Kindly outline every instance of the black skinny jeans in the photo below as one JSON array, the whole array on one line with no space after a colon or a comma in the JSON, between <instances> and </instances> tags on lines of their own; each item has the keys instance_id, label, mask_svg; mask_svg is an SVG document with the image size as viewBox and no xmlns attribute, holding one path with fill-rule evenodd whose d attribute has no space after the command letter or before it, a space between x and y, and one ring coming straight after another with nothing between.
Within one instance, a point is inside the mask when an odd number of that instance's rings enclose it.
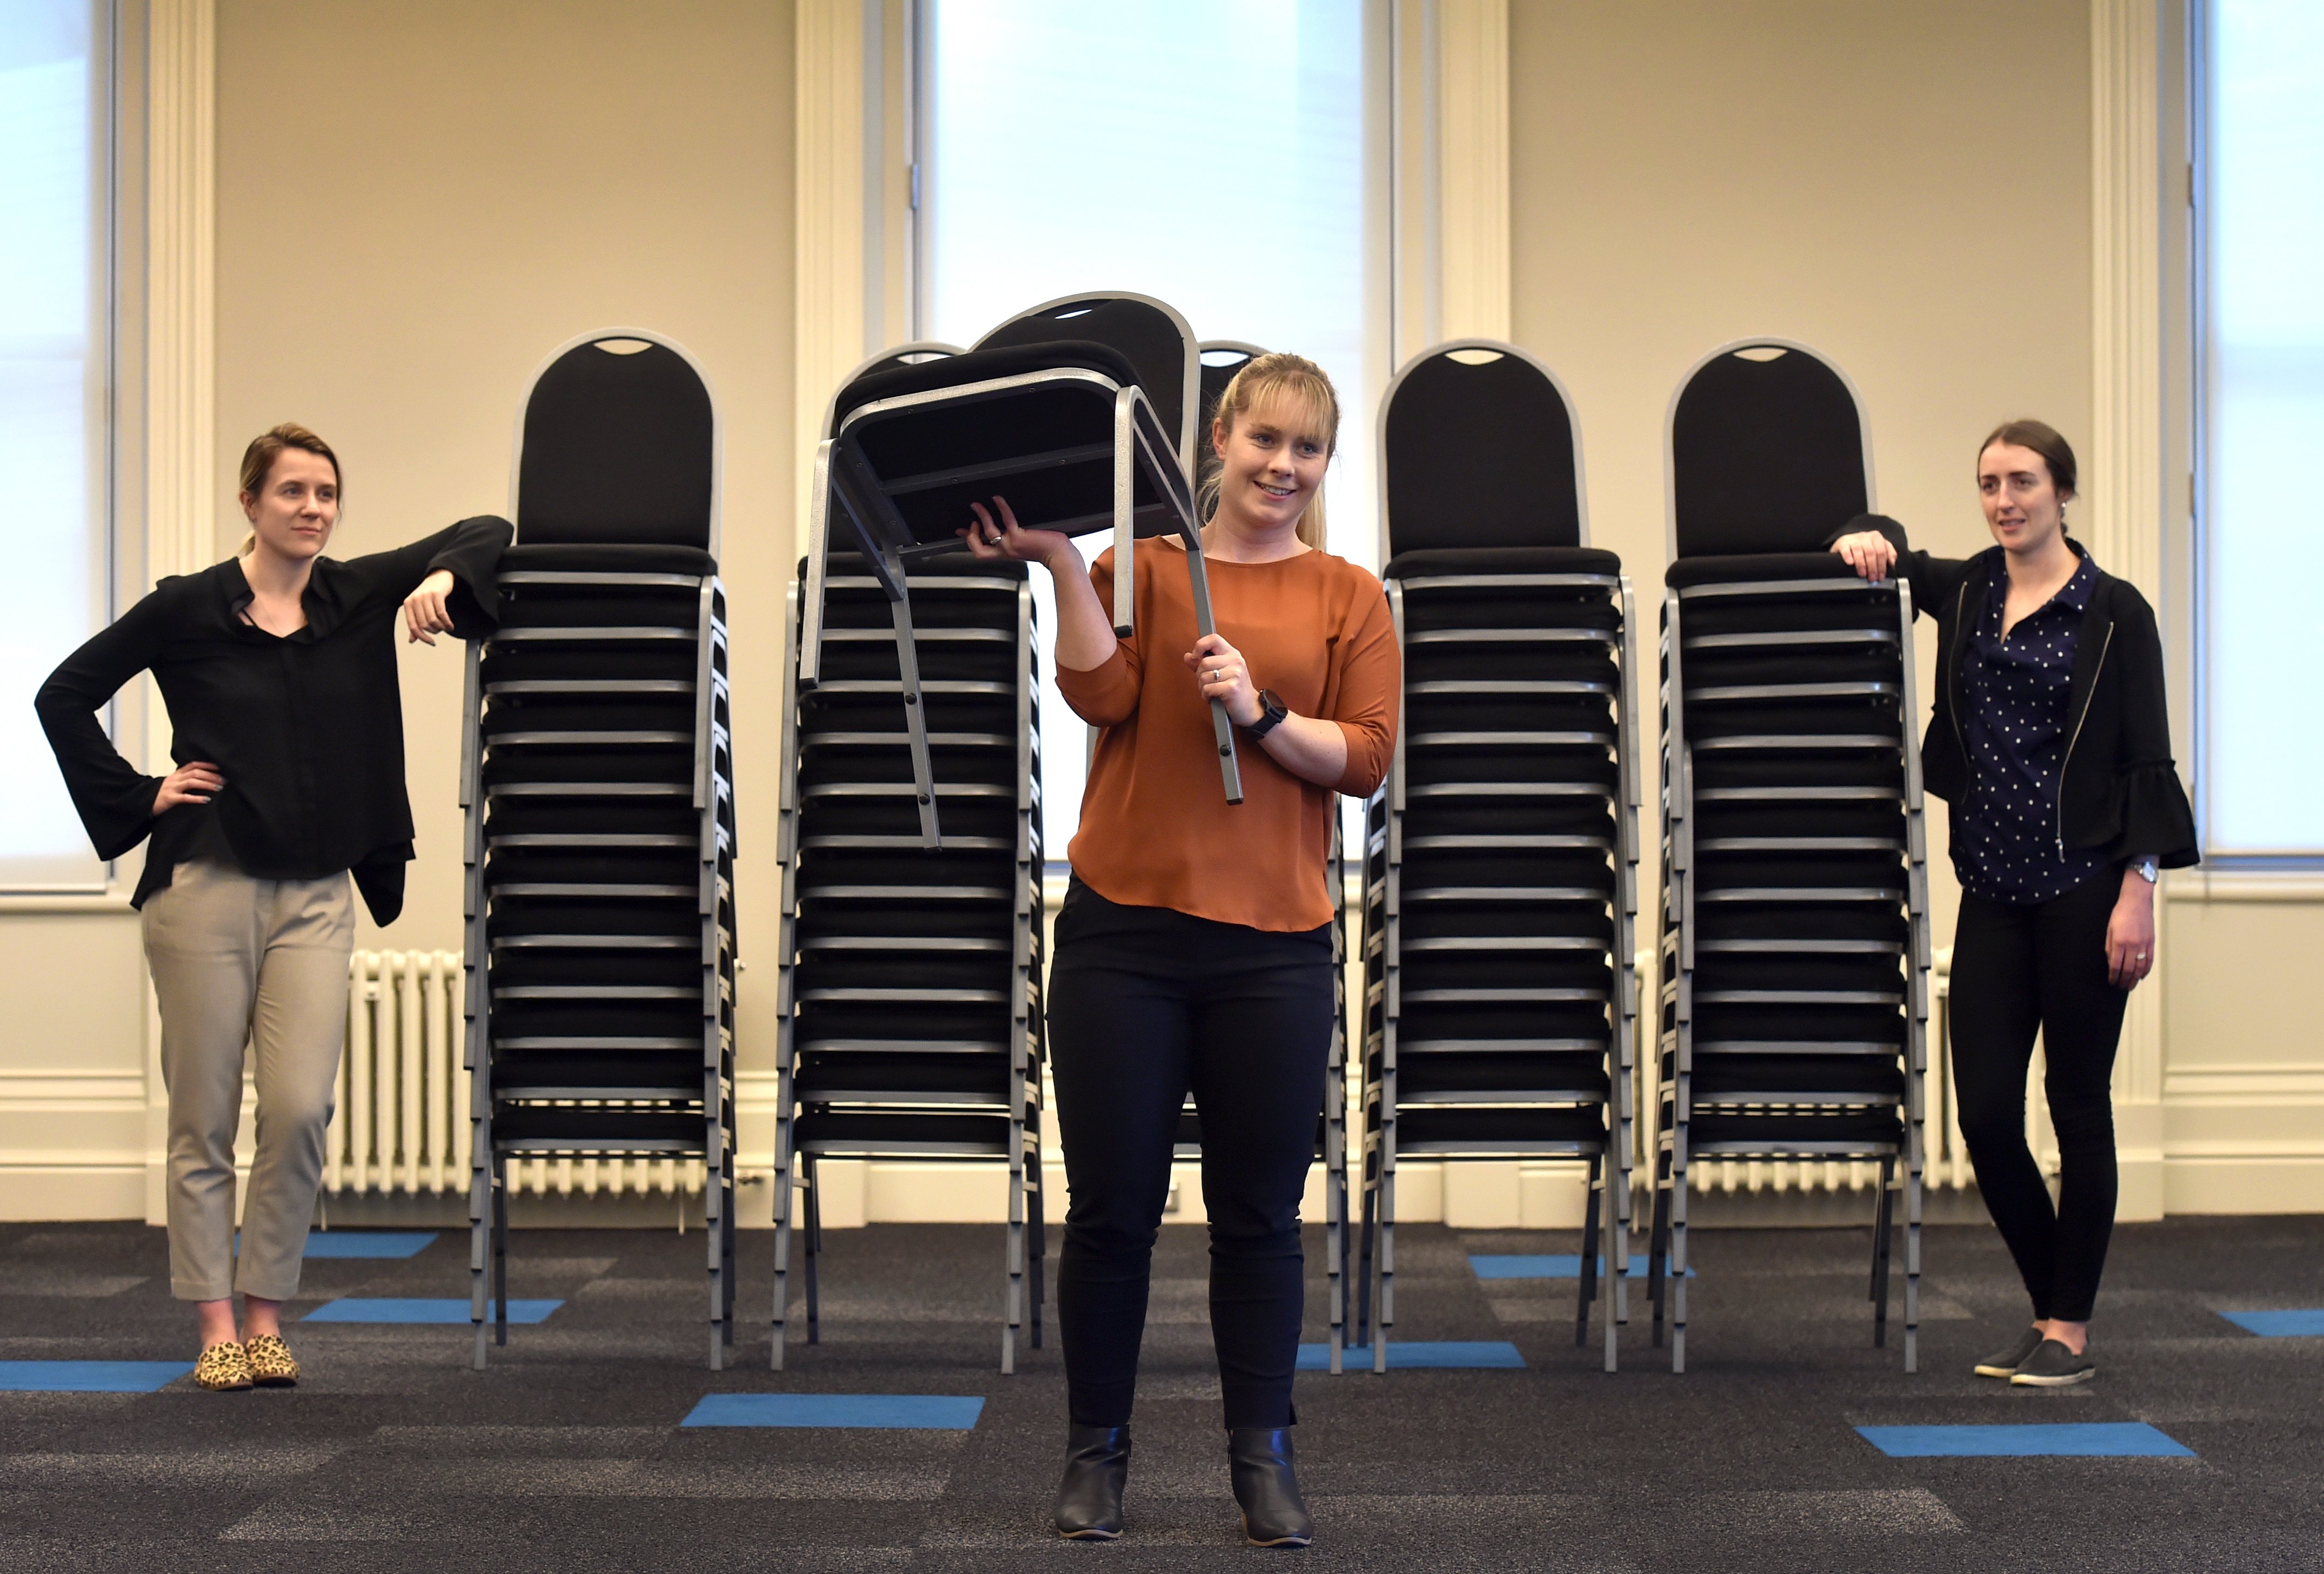
<instances>
[{"instance_id":1,"label":"black skinny jeans","mask_svg":"<svg viewBox=\"0 0 2324 1574\"><path fill-rule=\"evenodd\" d=\"M1204 1193L1211 1238L1211 1315L1228 1428L1287 1426L1304 1294L1298 1209L1317 1138L1333 1005L1331 929L1286 934L1110 902L1074 880L1056 921L1047 1020L1070 1195L1058 1278L1059 1319L1074 1423L1115 1427L1130 1421L1147 1307L1151 1254L1167 1199L1173 1144L1184 1099L1190 1088L1202 1116Z\"/></svg>"},{"instance_id":2,"label":"black skinny jeans","mask_svg":"<svg viewBox=\"0 0 2324 1574\"><path fill-rule=\"evenodd\" d=\"M2107 978L2106 929L2120 892L2120 867L2113 866L2052 901L2021 906L1996 903L1962 893L1951 971L1950 1023L1954 1083L1962 1130L1982 1196L2022 1274L2037 1319L2087 1321L2091 1316L2116 1212L2118 1182L2109 1083L2127 995ZM2024 1136L2024 1102L2031 1054L2037 1026L2044 1047L2046 1094L2061 1154L2061 1189L2055 1208Z\"/></svg>"}]
</instances>

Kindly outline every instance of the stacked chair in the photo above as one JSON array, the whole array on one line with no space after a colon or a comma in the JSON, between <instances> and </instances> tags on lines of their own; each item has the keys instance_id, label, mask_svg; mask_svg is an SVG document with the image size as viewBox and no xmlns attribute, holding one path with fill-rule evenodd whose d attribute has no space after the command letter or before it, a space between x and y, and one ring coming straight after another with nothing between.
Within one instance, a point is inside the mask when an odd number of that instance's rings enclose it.
<instances>
[{"instance_id":1,"label":"stacked chair","mask_svg":"<svg viewBox=\"0 0 2324 1574\"><path fill-rule=\"evenodd\" d=\"M537 374L524 401L512 488L516 541L501 560L502 620L491 640L470 645L461 802L466 811L466 1060L473 1076L472 1293L475 1366L485 1365L488 1260L498 1342L506 1343L506 1167L512 1161L671 1160L702 1162L713 1369L732 1339L733 1228L733 809L724 595L718 578L718 436L710 393L696 367L678 347L649 333L622 329L584 337L559 349Z\"/></svg>"},{"instance_id":2,"label":"stacked chair","mask_svg":"<svg viewBox=\"0 0 2324 1574\"><path fill-rule=\"evenodd\" d=\"M1910 594L1901 577L1869 585L1825 549L1873 501L1869 447L1854 394L1840 374L1803 345L1761 339L1726 346L1698 365L1674 397L1668 431L1670 554L1662 640L1664 820L1655 1184L1649 1275L1657 1343L1668 1321L1674 1371L1684 1370L1689 1169L1707 1158L1879 1165L1870 1284L1876 1347L1886 1343L1895 1184L1901 1178L1905 1227L1904 1370L1915 1370L1924 1068L1930 950Z\"/></svg>"},{"instance_id":3,"label":"stacked chair","mask_svg":"<svg viewBox=\"0 0 2324 1574\"><path fill-rule=\"evenodd\" d=\"M1044 1060L1041 778L1033 603L1025 568L954 552L917 558L907 579L918 613L913 648L945 825L939 848L923 846L885 585L856 556L840 556L826 568L825 670L812 691L798 683L802 609L794 586L785 626L783 777L778 829L783 899L779 952L777 1214L773 1366L781 1369L786 1333L793 1170L804 1186L807 1342L819 1342L820 1159L1005 1162L1010 1174L1001 1369L1012 1371L1029 1287L1033 1345L1039 1346L1042 1292L1041 1069Z\"/></svg>"},{"instance_id":4,"label":"stacked chair","mask_svg":"<svg viewBox=\"0 0 2324 1574\"><path fill-rule=\"evenodd\" d=\"M1022 565L978 562L958 546L971 502L1004 495L1024 524L1079 533L1111 529L1120 567L1117 624L1130 633L1129 566L1136 535L1173 532L1187 546L1204 627L1210 620L1186 460L1197 395L1195 347L1182 318L1157 301L1122 295L1052 302L1007 321L971 351L909 345L868 362L835 394L816 459L808 544L786 639L781 817L774 1366L784 1362L795 1170L804 1193L809 1343L819 1341L817 1162L834 1158L1006 1161L1010 1173L1001 1369L1012 1372L1029 1290L1033 1344L1041 1335L1042 845L1038 668L1030 587ZM1225 791L1240 799L1231 730L1216 708Z\"/></svg>"},{"instance_id":5,"label":"stacked chair","mask_svg":"<svg viewBox=\"0 0 2324 1574\"><path fill-rule=\"evenodd\" d=\"M1628 1250L1633 1124L1637 772L1631 705L1631 592L1615 555L1589 548L1577 433L1565 394L1547 368L1508 344L1464 340L1424 352L1399 373L1383 402L1380 437L1384 579L1404 654L1404 707L1391 774L1368 806L1363 946L1365 971L1362 1255L1357 1337L1377 1304L1372 1369L1385 1372L1394 1311L1396 1178L1398 1161L1582 1160L1590 1171L1575 1339L1586 1343L1601 1249L1612 1256L1603 1362L1613 1371Z\"/></svg>"}]
</instances>

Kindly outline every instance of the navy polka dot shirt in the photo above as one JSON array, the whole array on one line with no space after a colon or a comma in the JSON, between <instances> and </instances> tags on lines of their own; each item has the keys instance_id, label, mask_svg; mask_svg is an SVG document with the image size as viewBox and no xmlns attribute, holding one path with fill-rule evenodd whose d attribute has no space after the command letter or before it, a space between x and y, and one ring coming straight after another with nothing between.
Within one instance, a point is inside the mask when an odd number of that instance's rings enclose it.
<instances>
[{"instance_id":1,"label":"navy polka dot shirt","mask_svg":"<svg viewBox=\"0 0 2324 1574\"><path fill-rule=\"evenodd\" d=\"M2046 603L2002 635L2008 582L2002 548L1989 549L1988 589L1962 663L1968 702L1960 719L1972 776L1965 810L1959 819L1951 852L1964 890L1987 900L2018 905L2045 902L2070 891L2107 866L2100 850L2061 847L2058 803L2061 774L2069 743L2069 693L2079 626L2094 590L2098 569L2086 553L2070 579Z\"/></svg>"}]
</instances>

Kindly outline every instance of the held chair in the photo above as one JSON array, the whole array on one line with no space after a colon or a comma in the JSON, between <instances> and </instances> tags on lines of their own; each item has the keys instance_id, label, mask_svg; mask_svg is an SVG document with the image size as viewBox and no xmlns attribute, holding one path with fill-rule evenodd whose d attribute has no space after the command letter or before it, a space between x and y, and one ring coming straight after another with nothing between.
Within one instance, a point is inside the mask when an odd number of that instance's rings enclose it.
<instances>
[{"instance_id":1,"label":"held chair","mask_svg":"<svg viewBox=\"0 0 2324 1574\"><path fill-rule=\"evenodd\" d=\"M955 548L971 504L1005 494L1022 524L1078 535L1110 528L1115 554L1116 633L1131 633L1135 538L1172 532L1185 548L1199 632L1215 632L1186 463L1198 366L1190 329L1172 309L1144 297L1119 295L1056 301L1003 323L971 351L862 373L839 391L814 462L798 683L810 690L822 680L827 559L835 550L855 552L878 580L888 603L899 657L923 847L936 847L942 837L914 652L908 561ZM1222 702L1212 706L1227 801L1241 801L1234 739Z\"/></svg>"},{"instance_id":2,"label":"held chair","mask_svg":"<svg viewBox=\"0 0 2324 1574\"><path fill-rule=\"evenodd\" d=\"M697 367L676 344L641 330L610 329L569 341L538 370L522 403L511 493L517 536L501 560L502 620L492 639L470 646L461 789L465 819L466 1058L472 1078L471 1304L476 1367L485 1365L487 1299L497 1303L493 1338L506 1343L507 1164L534 1160L614 1166L615 1184L641 1161L702 1162L713 1369L733 1338L734 825L724 594L718 578L719 437L711 394Z\"/></svg>"},{"instance_id":3,"label":"held chair","mask_svg":"<svg viewBox=\"0 0 2324 1574\"><path fill-rule=\"evenodd\" d=\"M1589 1168L1575 1342L1586 1345L1601 1250L1610 1256L1603 1361L1613 1371L1627 1270L1634 1123L1635 925L1637 784L1630 589L1615 555L1589 548L1578 436L1563 389L1543 365L1510 345L1476 339L1439 346L1409 362L1388 389L1380 417L1383 578L1405 656L1403 712L1391 774L1367 807L1364 929L1364 1159L1358 1339L1376 1306L1372 1369L1384 1373L1395 1313L1396 1173L1400 1161L1579 1159Z\"/></svg>"},{"instance_id":4,"label":"held chair","mask_svg":"<svg viewBox=\"0 0 2324 1574\"><path fill-rule=\"evenodd\" d=\"M1674 1371L1684 1370L1691 1169L1708 1158L1820 1163L1836 1185L1841 1163L1878 1165L1870 1286L1876 1346L1886 1345L1893 1223L1900 1179L1905 1230L1904 1370L1915 1371L1930 940L1910 595L1902 579L1868 585L1825 549L1831 536L1873 505L1869 446L1853 390L1839 372L1803 345L1757 339L1727 345L1701 362L1674 395L1668 428L1670 567L1664 600L1661 684L1665 784L1655 1196L1648 1273L1657 1344L1668 1326Z\"/></svg>"}]
</instances>

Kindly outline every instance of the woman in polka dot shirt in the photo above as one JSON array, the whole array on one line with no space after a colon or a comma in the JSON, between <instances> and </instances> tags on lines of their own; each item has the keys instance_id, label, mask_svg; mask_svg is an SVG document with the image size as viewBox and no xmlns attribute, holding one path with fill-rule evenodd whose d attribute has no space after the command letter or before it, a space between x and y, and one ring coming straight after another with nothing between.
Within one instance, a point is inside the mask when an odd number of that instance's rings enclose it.
<instances>
[{"instance_id":1,"label":"woman in polka dot shirt","mask_svg":"<svg viewBox=\"0 0 2324 1574\"><path fill-rule=\"evenodd\" d=\"M2154 965L2153 887L2160 870L2198 861L2191 814L2171 757L2160 643L2153 611L2135 588L2106 573L2065 529L2078 470L2066 440L2041 421L2012 421L1996 430L1978 449L1978 492L1997 546L1964 561L1912 551L1896 524L1840 535L1831 548L1868 580L1903 573L1916 607L1938 619L1940 677L1922 755L1927 789L1950 801L1952 857L1963 889L1950 974L1953 1067L1960 1123L1983 1195L2033 1300L2033 1325L1975 1370L2023 1385L2061 1386L2095 1375L2087 1335L2114 1217L2117 1185L2109 1082L2127 995ZM2024 1137L2024 1090L2037 1028L2044 1047L2047 1097L2061 1151L2061 1190L2055 1208Z\"/></svg>"}]
</instances>

